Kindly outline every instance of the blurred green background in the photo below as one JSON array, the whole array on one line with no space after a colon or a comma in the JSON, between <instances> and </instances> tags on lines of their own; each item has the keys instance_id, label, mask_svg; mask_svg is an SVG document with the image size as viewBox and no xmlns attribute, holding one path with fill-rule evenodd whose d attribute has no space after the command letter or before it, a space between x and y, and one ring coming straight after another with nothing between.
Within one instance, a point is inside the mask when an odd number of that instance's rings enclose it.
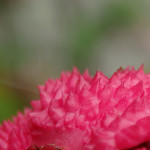
<instances>
[{"instance_id":1,"label":"blurred green background","mask_svg":"<svg viewBox=\"0 0 150 150\"><path fill-rule=\"evenodd\" d=\"M146 0L129 0L124 1L116 0L110 1L88 0L7 0L0 0L0 122L5 119L9 118L13 115L15 115L18 110L23 111L24 107L28 107L31 100L39 98L37 87L37 85L42 84L49 78L58 78L62 70L72 70L73 66L77 66L82 73L84 69L88 68L93 76L98 69L103 71L106 75L110 77L112 73L120 67L120 66L125 67L129 65L134 65L136 69L143 63L146 72L150 71L150 6L150 1Z\"/></svg>"}]
</instances>

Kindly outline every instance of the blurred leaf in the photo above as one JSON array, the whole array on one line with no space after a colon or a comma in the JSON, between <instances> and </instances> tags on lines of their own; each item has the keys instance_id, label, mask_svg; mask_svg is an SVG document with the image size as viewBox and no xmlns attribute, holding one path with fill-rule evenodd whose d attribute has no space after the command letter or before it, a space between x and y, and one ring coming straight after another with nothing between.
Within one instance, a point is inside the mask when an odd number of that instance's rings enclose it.
<instances>
[{"instance_id":1,"label":"blurred leaf","mask_svg":"<svg viewBox=\"0 0 150 150\"><path fill-rule=\"evenodd\" d=\"M7 119L12 117L12 115L16 115L16 114L19 110L23 110L23 106L25 105L25 102L22 100L21 99L19 96L19 94L16 94L12 91L3 87L4 86L0 86L0 123L3 120Z\"/></svg>"},{"instance_id":2,"label":"blurred leaf","mask_svg":"<svg viewBox=\"0 0 150 150\"><path fill-rule=\"evenodd\" d=\"M25 60L26 62L27 53L21 45L17 45L14 41L9 41L11 42L7 42L7 44L1 44L0 49L1 49L0 52L0 70L4 69L7 70L15 71L18 67L21 67L24 62Z\"/></svg>"}]
</instances>

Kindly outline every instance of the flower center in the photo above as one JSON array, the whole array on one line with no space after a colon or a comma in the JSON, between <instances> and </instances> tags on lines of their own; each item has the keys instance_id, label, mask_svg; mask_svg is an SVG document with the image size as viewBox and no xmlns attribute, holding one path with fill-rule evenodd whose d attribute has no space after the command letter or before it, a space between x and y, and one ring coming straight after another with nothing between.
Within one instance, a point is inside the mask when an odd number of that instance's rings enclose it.
<instances>
[{"instance_id":1,"label":"flower center","mask_svg":"<svg viewBox=\"0 0 150 150\"><path fill-rule=\"evenodd\" d=\"M140 149L143 150L141 149L145 150L149 150L150 148L150 142L146 142L144 143L143 143L132 148L126 149L127 150L135 150L138 149L136 150Z\"/></svg>"},{"instance_id":2,"label":"flower center","mask_svg":"<svg viewBox=\"0 0 150 150\"><path fill-rule=\"evenodd\" d=\"M57 147L57 146L53 144L48 144L50 145L41 146L39 147L35 145L32 145L25 150L65 150L63 148Z\"/></svg>"}]
</instances>

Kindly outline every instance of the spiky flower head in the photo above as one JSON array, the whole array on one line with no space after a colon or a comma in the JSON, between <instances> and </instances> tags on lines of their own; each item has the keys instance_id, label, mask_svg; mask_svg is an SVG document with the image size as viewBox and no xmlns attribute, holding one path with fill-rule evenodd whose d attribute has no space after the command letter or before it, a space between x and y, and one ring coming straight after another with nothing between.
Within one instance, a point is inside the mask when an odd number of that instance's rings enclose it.
<instances>
[{"instance_id":1,"label":"spiky flower head","mask_svg":"<svg viewBox=\"0 0 150 150\"><path fill-rule=\"evenodd\" d=\"M150 81L150 74L145 74L143 71L143 65L137 72L134 68L119 69L113 74L111 78L106 77L102 72L97 71L93 79L86 70L82 75L75 67L72 73L68 72L62 73L60 79L52 80L54 79L49 79L44 86L39 86L40 96L40 100L31 101L32 109L26 109L24 114L18 113L17 117L13 117L13 122L9 121L4 121L0 128L0 150L102 150L118 150L123 149L142 150L146 150L150 149Z\"/></svg>"}]
</instances>

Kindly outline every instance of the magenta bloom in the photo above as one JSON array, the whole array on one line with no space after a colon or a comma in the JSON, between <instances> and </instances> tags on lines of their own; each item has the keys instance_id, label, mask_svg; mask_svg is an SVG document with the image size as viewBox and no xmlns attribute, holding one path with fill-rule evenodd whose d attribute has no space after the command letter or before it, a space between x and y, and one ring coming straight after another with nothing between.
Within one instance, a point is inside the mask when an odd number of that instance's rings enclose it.
<instances>
[{"instance_id":1,"label":"magenta bloom","mask_svg":"<svg viewBox=\"0 0 150 150\"><path fill-rule=\"evenodd\" d=\"M9 121L4 121L0 128L0 150L120 150L124 149L141 150L150 150L150 74L144 74L143 67L136 71L132 66L131 70L129 67L124 70L120 69L112 75L110 79L101 72L97 71L96 75L92 78L86 70L84 74L80 74L76 68L74 68L72 73L68 72L62 73L60 79L53 80L49 79L44 86L39 86L40 94L40 100L31 101L32 109L26 109L24 114L18 113L17 117L13 117L13 122Z\"/></svg>"}]
</instances>

